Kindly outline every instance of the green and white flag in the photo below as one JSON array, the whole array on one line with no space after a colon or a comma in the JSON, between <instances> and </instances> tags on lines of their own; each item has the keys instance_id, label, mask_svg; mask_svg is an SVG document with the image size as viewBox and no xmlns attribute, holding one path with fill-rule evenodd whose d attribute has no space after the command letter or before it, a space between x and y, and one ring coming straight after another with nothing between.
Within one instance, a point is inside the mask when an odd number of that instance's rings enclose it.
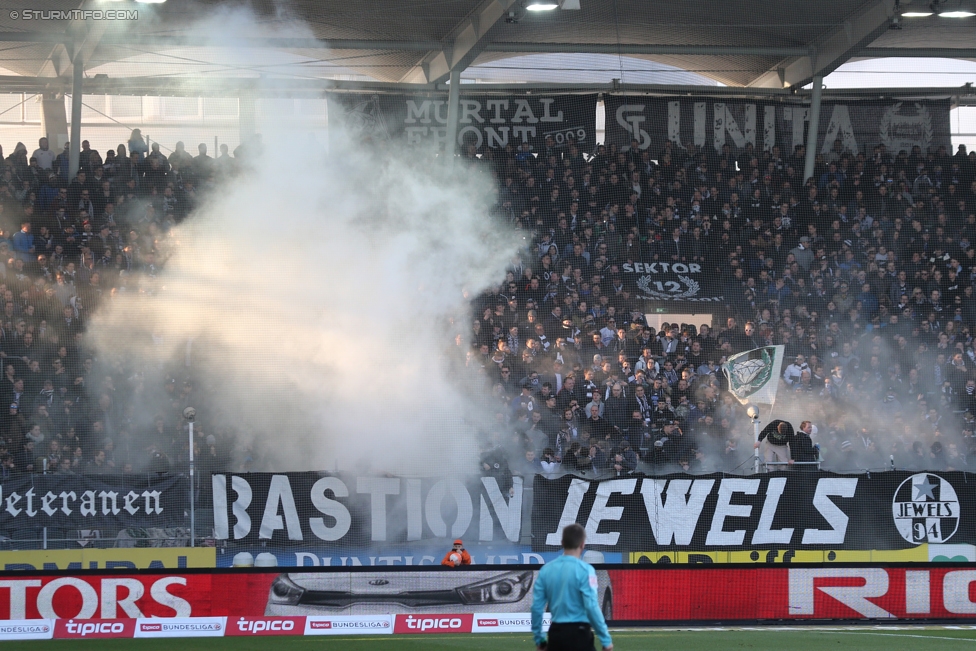
<instances>
[{"instance_id":1,"label":"green and white flag","mask_svg":"<svg viewBox=\"0 0 976 651\"><path fill-rule=\"evenodd\" d=\"M775 401L784 354L784 345L759 348L734 355L728 359L722 368L729 382L730 392L743 404L751 403L772 405Z\"/></svg>"}]
</instances>

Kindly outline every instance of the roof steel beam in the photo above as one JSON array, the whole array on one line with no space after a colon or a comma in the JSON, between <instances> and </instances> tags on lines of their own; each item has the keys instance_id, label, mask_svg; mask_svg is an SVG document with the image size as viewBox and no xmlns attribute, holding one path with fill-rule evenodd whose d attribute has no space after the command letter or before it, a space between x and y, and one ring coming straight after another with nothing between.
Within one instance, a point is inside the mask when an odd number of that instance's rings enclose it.
<instances>
[{"instance_id":1,"label":"roof steel beam","mask_svg":"<svg viewBox=\"0 0 976 651\"><path fill-rule=\"evenodd\" d=\"M411 83L423 82L432 83L443 81L454 70L464 70L483 51L487 44L487 37L492 28L508 13L509 9L515 5L517 0L485 0L453 30L451 35L439 49L431 52L416 66L400 80L404 82Z\"/></svg>"},{"instance_id":2,"label":"roof steel beam","mask_svg":"<svg viewBox=\"0 0 976 651\"><path fill-rule=\"evenodd\" d=\"M165 47L194 47L215 46L264 47L290 49L306 49L428 51L441 50L445 45L439 41L412 41L345 39L323 39L268 37L228 37L215 41L207 37L138 35L138 34L103 35L101 42L110 45L135 45ZM520 53L574 53L703 55L807 56L810 48L800 47L713 46L701 45L619 44L549 43L519 43L485 43L481 51ZM63 43L72 40L63 33L51 32L0 32L0 42Z\"/></svg>"},{"instance_id":3,"label":"roof steel beam","mask_svg":"<svg viewBox=\"0 0 976 651\"><path fill-rule=\"evenodd\" d=\"M85 80L85 94L154 95L192 97L236 97L242 93L252 93L257 97L278 97L289 95L320 98L326 92L444 94L448 91L448 84L413 84L332 80L326 79L173 77L111 77L97 75ZM773 88L647 84L579 84L571 86L555 83L531 83L527 84L461 84L460 95L483 94L513 94L598 93L629 94L642 96L767 98L788 101L806 98L810 90ZM976 100L976 90L971 84L957 87L823 89L824 99L898 97L954 97L966 104ZM0 92L57 93L71 93L71 80L64 77L25 77L0 75Z\"/></svg>"},{"instance_id":4,"label":"roof steel beam","mask_svg":"<svg viewBox=\"0 0 976 651\"><path fill-rule=\"evenodd\" d=\"M123 45L169 47L242 47L296 49L329 49L421 51L425 52L442 47L442 43L438 41L407 41L383 40L294 38L280 37L222 37L218 40L201 36L160 36L148 34L131 34L104 35L100 42L110 45ZM64 43L73 39L64 33L52 32L0 32L0 42ZM93 21L97 23L105 23L108 21Z\"/></svg>"},{"instance_id":5,"label":"roof steel beam","mask_svg":"<svg viewBox=\"0 0 976 651\"><path fill-rule=\"evenodd\" d=\"M911 58L915 57L924 58L976 58L976 48L921 48L899 47L865 47L858 51L855 58Z\"/></svg>"},{"instance_id":6,"label":"roof steel beam","mask_svg":"<svg viewBox=\"0 0 976 651\"><path fill-rule=\"evenodd\" d=\"M760 87L797 87L806 85L816 76L826 76L852 57L857 56L860 50L874 41L887 29L894 14L895 0L875 0L828 32L813 43L814 53L810 56L785 60L773 69L760 76L748 85Z\"/></svg>"},{"instance_id":7,"label":"roof steel beam","mask_svg":"<svg viewBox=\"0 0 976 651\"><path fill-rule=\"evenodd\" d=\"M324 39L264 37L228 37L216 42L206 37L182 36L161 36L130 34L103 34L99 42L108 45L134 45L164 47L216 47L231 46L260 48L417 51L424 52L441 49L444 45L439 41L412 41L345 39ZM811 49L806 47L774 46L730 46L590 43L531 43L499 42L485 44L481 51L519 54L548 53L611 54L709 56L762 56L803 57L811 54ZM865 47L857 51L856 58L935 58L976 58L976 48L937 48ZM74 36L61 32L0 32L0 42L17 42L63 44L74 42ZM93 21L98 25L107 21Z\"/></svg>"},{"instance_id":8,"label":"roof steel beam","mask_svg":"<svg viewBox=\"0 0 976 651\"><path fill-rule=\"evenodd\" d=\"M789 57L809 56L811 49L804 47L720 46L698 45L623 44L547 43L525 43L498 42L487 44L483 51L494 52L527 53L567 53L600 54L671 55L734 56L766 56Z\"/></svg>"},{"instance_id":9,"label":"roof steel beam","mask_svg":"<svg viewBox=\"0 0 976 651\"><path fill-rule=\"evenodd\" d=\"M62 40L55 43L48 58L42 65L39 73L40 77L56 77L63 76L70 77L74 74L73 69L76 62L82 65L89 60L109 26L111 21L103 20L76 20L70 22L68 30L61 35ZM78 10L91 9L91 0L84 0Z\"/></svg>"}]
</instances>

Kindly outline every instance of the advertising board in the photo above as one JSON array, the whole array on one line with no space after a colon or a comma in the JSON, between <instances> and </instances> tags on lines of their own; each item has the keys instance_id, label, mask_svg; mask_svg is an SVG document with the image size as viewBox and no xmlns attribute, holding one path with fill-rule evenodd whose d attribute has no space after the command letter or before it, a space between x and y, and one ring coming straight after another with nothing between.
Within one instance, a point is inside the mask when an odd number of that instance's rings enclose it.
<instances>
[{"instance_id":1,"label":"advertising board","mask_svg":"<svg viewBox=\"0 0 976 651\"><path fill-rule=\"evenodd\" d=\"M3 571L24 570L63 570L67 571L104 569L113 570L209 568L216 568L216 548L201 548L159 547L157 548L132 548L53 550L7 551L0 552L0 567Z\"/></svg>"},{"instance_id":2,"label":"advertising board","mask_svg":"<svg viewBox=\"0 0 976 651\"><path fill-rule=\"evenodd\" d=\"M339 635L529 632L531 628L531 592L537 572L529 565L505 569L346 571L290 572L256 570L207 573L49 576L32 574L0 581L0 640L60 638ZM605 616L617 625L714 623L733 624L811 619L841 621L976 621L976 568L971 564L848 564L830 565L639 565L600 568L598 593Z\"/></svg>"}]
</instances>

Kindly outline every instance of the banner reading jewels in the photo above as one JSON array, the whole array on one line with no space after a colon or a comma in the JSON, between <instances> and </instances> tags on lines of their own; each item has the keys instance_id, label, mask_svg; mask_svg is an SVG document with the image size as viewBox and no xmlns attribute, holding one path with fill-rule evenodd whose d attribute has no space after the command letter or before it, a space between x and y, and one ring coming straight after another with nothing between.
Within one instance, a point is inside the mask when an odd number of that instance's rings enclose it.
<instances>
[{"instance_id":1,"label":"banner reading jewels","mask_svg":"<svg viewBox=\"0 0 976 651\"><path fill-rule=\"evenodd\" d=\"M51 475L25 475L6 480L0 486L0 530L8 534L13 531L47 528L72 529L112 529L136 527L161 527L186 526L185 515L189 485L183 476L111 475Z\"/></svg>"},{"instance_id":2,"label":"banner reading jewels","mask_svg":"<svg viewBox=\"0 0 976 651\"><path fill-rule=\"evenodd\" d=\"M510 97L463 95L460 100L457 143L462 146L473 144L477 148L503 149L510 145L515 149L527 142L536 153L544 150L546 138L551 136L556 149L566 146L571 135L582 151L590 151L595 148L597 95L565 95ZM328 94L329 120L342 124L360 137L376 142L394 141L414 145L430 144L441 148L446 140L448 106L446 94L423 96L344 94Z\"/></svg>"},{"instance_id":3,"label":"banner reading jewels","mask_svg":"<svg viewBox=\"0 0 976 651\"><path fill-rule=\"evenodd\" d=\"M758 151L771 150L774 145L780 145L784 158L792 153L794 146L806 144L806 128L810 118L810 107L801 103L767 102L702 97L677 99L624 96L611 96L606 99L606 142L628 147L635 138L641 150L649 150L655 158L667 141L704 148L709 145L719 152L726 143L736 152L750 142ZM951 154L950 100L913 100L823 102L818 134L817 152L828 153L838 138L850 152L870 151L876 144L885 144L891 156L918 145L923 152L944 145Z\"/></svg>"},{"instance_id":4,"label":"banner reading jewels","mask_svg":"<svg viewBox=\"0 0 976 651\"><path fill-rule=\"evenodd\" d=\"M750 477L668 475L660 478L640 476L600 481L566 477L550 480L537 475L534 482L534 506L532 514L533 550L548 551L559 549L562 528L574 521L587 527L587 548L606 551L648 551L647 560L654 561L654 551L704 552L749 550L759 558L758 550L780 550L780 563L809 550L899 550L927 545L967 546L976 540L976 499L974 477L962 472L916 473L896 471L848 476L825 473L789 472ZM703 555L700 562L713 562Z\"/></svg>"}]
</instances>

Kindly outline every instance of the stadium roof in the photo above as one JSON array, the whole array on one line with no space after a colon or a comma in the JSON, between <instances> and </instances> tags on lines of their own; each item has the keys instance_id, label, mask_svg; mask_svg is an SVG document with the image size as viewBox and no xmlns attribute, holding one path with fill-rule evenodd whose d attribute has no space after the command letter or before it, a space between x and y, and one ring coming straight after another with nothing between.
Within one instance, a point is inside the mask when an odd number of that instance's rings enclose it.
<instances>
[{"instance_id":1,"label":"stadium roof","mask_svg":"<svg viewBox=\"0 0 976 651\"><path fill-rule=\"evenodd\" d=\"M446 81L451 70L531 53L593 53L635 57L681 68L729 86L771 89L797 88L855 58L914 56L976 59L976 18L900 17L903 10L928 8L927 0L738 0L687 0L553 0L562 6L554 11L527 12L525 0L299 0L253 3L248 14L208 0L189 4L175 0L159 4L113 1L42 0L26 20L23 0L1 0L0 9L0 67L10 73L0 78L0 88L43 87L53 90L69 87L76 54L82 59L88 93L128 87L133 92L167 91L188 84L199 87L247 77L314 86L328 79L364 79L422 87ZM73 11L138 11L125 20L58 19L85 15L43 13ZM976 10L976 0L939 0L945 8Z\"/></svg>"}]
</instances>

